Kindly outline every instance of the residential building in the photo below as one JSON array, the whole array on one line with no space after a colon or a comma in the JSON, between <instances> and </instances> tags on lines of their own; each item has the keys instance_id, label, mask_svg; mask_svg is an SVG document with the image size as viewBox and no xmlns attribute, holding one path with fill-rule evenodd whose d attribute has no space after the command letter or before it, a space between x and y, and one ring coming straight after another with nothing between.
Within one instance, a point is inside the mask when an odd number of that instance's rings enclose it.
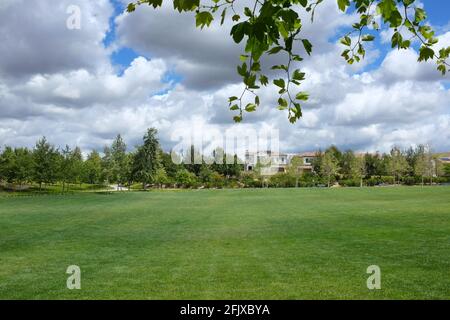
<instances>
[{"instance_id":1,"label":"residential building","mask_svg":"<svg viewBox=\"0 0 450 320\"><path fill-rule=\"evenodd\" d=\"M270 176L282 172L286 172L294 157L298 157L301 159L299 162L298 170L304 172L312 172L313 168L312 164L316 156L315 152L295 153L283 153L268 151L262 151L258 152L246 152L245 157L245 171L251 171L260 170L262 175Z\"/></svg>"},{"instance_id":2,"label":"residential building","mask_svg":"<svg viewBox=\"0 0 450 320\"><path fill-rule=\"evenodd\" d=\"M450 164L450 157L443 157L439 158L440 161L444 164Z\"/></svg>"}]
</instances>

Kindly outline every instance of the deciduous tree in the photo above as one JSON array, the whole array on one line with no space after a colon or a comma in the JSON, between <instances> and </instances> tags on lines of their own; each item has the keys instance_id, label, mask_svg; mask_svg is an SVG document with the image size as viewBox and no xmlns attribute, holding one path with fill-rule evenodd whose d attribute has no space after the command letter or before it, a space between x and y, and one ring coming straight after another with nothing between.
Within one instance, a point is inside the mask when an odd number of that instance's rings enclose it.
<instances>
[{"instance_id":1,"label":"deciduous tree","mask_svg":"<svg viewBox=\"0 0 450 320\"><path fill-rule=\"evenodd\" d=\"M335 157L334 153L330 151L331 152L325 152L324 157L323 155L321 166L321 170L322 176L326 177L328 187L330 187L332 177L336 175L340 169L338 160Z\"/></svg>"},{"instance_id":2,"label":"deciduous tree","mask_svg":"<svg viewBox=\"0 0 450 320\"><path fill-rule=\"evenodd\" d=\"M100 155L96 150L94 150L88 155L87 159L84 164L84 179L87 183L94 184L98 184L101 182L102 162Z\"/></svg>"},{"instance_id":3,"label":"deciduous tree","mask_svg":"<svg viewBox=\"0 0 450 320\"><path fill-rule=\"evenodd\" d=\"M350 171L351 175L354 179L358 179L360 182L360 187L363 187L363 179L366 174L366 168L365 157L363 156L354 156L350 164Z\"/></svg>"},{"instance_id":4,"label":"deciduous tree","mask_svg":"<svg viewBox=\"0 0 450 320\"><path fill-rule=\"evenodd\" d=\"M51 183L57 180L59 170L59 154L53 145L48 142L44 136L43 138L38 141L33 151L33 173L34 179L39 185L39 190L42 190L42 183Z\"/></svg>"},{"instance_id":5,"label":"deciduous tree","mask_svg":"<svg viewBox=\"0 0 450 320\"><path fill-rule=\"evenodd\" d=\"M397 147L393 147L391 150L390 155L388 167L389 171L394 177L394 183L400 183L400 179L408 170L408 162L407 162L405 157L401 150Z\"/></svg>"}]
</instances>

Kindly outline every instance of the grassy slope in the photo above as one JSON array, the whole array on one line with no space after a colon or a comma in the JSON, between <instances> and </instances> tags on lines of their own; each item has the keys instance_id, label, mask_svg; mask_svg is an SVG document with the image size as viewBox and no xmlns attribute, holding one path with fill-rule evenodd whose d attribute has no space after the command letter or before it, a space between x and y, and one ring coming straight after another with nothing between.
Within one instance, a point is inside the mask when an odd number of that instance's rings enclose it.
<instances>
[{"instance_id":1,"label":"grassy slope","mask_svg":"<svg viewBox=\"0 0 450 320\"><path fill-rule=\"evenodd\" d=\"M272 299L363 298L450 298L450 187L423 188L317 189L230 190L207 191L95 194L14 198L0 198L0 298L101 298L188 299L245 298ZM65 288L67 265L78 264L82 270L82 291L70 291ZM374 263L382 268L382 291L369 291L366 287L366 267Z\"/></svg>"}]
</instances>

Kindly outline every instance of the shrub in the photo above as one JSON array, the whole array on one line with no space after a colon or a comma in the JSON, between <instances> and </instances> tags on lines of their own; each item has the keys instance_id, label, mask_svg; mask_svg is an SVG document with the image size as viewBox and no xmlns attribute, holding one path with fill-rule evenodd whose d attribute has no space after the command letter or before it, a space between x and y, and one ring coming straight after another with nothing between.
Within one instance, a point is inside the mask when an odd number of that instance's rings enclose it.
<instances>
[{"instance_id":1,"label":"shrub","mask_svg":"<svg viewBox=\"0 0 450 320\"><path fill-rule=\"evenodd\" d=\"M339 183L341 186L348 187L360 187L360 180L358 179L347 179L343 180L340 180Z\"/></svg>"},{"instance_id":2,"label":"shrub","mask_svg":"<svg viewBox=\"0 0 450 320\"><path fill-rule=\"evenodd\" d=\"M269 187L275 187L284 188L295 187L296 183L296 178L293 176L286 173L278 173L269 178Z\"/></svg>"},{"instance_id":3,"label":"shrub","mask_svg":"<svg viewBox=\"0 0 450 320\"><path fill-rule=\"evenodd\" d=\"M255 175L256 174L249 172L245 172L247 173L243 173L240 178L241 183L243 184L245 188L260 188L262 187L262 183L260 178Z\"/></svg>"},{"instance_id":4,"label":"shrub","mask_svg":"<svg viewBox=\"0 0 450 320\"><path fill-rule=\"evenodd\" d=\"M411 185L409 186L417 184L417 180L416 177L406 176L401 179L402 183L406 185Z\"/></svg>"},{"instance_id":5,"label":"shrub","mask_svg":"<svg viewBox=\"0 0 450 320\"><path fill-rule=\"evenodd\" d=\"M380 176L382 177L377 176L373 176L365 180L365 184L368 186L376 186L384 184L394 184L395 179L394 178L393 176Z\"/></svg>"},{"instance_id":6,"label":"shrub","mask_svg":"<svg viewBox=\"0 0 450 320\"><path fill-rule=\"evenodd\" d=\"M222 188L225 186L226 182L226 180L223 175L222 175L217 172L213 172L211 175L211 186L217 188Z\"/></svg>"},{"instance_id":7,"label":"shrub","mask_svg":"<svg viewBox=\"0 0 450 320\"><path fill-rule=\"evenodd\" d=\"M176 179L175 179L179 187L188 187L186 188L192 187L196 187L197 185L197 179L196 175L190 172L185 169L180 169L182 170L177 171L176 175Z\"/></svg>"}]
</instances>

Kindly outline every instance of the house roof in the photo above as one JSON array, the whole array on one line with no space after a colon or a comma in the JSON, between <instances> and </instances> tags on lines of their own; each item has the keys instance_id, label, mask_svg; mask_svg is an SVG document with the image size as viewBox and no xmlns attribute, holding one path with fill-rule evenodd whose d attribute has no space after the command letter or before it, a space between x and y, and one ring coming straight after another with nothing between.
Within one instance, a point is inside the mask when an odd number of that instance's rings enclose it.
<instances>
[{"instance_id":1,"label":"house roof","mask_svg":"<svg viewBox=\"0 0 450 320\"><path fill-rule=\"evenodd\" d=\"M314 157L316 156L316 152L305 152L297 154L302 157Z\"/></svg>"},{"instance_id":2,"label":"house roof","mask_svg":"<svg viewBox=\"0 0 450 320\"><path fill-rule=\"evenodd\" d=\"M292 153L285 153L275 152L265 151L251 152L247 151L246 154L249 155L258 155L277 156L287 156L292 157L296 156L303 157L314 157L316 156L316 152L312 152Z\"/></svg>"}]
</instances>

